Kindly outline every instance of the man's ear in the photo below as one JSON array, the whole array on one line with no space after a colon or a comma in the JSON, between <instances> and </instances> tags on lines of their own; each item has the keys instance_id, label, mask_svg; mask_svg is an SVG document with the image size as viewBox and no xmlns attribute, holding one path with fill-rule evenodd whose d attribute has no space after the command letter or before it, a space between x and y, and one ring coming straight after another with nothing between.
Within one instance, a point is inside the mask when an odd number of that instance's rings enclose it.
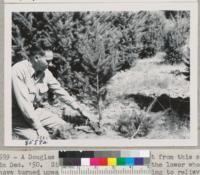
<instances>
[{"instance_id":1,"label":"man's ear","mask_svg":"<svg viewBox=\"0 0 200 175\"><path fill-rule=\"evenodd\" d=\"M39 56L37 55L34 56L35 61L37 61L39 58Z\"/></svg>"}]
</instances>

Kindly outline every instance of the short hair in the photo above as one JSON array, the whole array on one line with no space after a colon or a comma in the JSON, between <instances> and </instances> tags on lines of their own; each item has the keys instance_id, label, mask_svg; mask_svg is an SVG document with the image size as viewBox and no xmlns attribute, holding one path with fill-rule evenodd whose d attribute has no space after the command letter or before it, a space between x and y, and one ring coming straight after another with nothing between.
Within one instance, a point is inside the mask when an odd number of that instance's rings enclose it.
<instances>
[{"instance_id":1,"label":"short hair","mask_svg":"<svg viewBox=\"0 0 200 175\"><path fill-rule=\"evenodd\" d=\"M33 56L37 55L44 56L45 54L45 50L44 50L39 46L36 44L34 44L30 47L29 52L29 56Z\"/></svg>"},{"instance_id":2,"label":"short hair","mask_svg":"<svg viewBox=\"0 0 200 175\"><path fill-rule=\"evenodd\" d=\"M49 39L47 38L42 38L37 41L37 42L39 46L41 46L42 49L47 50L51 50L52 49L52 45Z\"/></svg>"}]
</instances>

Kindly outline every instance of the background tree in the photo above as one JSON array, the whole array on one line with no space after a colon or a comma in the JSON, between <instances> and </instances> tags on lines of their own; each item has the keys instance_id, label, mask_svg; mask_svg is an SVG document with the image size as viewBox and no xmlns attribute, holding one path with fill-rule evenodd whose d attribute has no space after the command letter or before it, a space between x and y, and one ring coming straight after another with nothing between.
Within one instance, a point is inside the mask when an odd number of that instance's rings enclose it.
<instances>
[{"instance_id":1,"label":"background tree","mask_svg":"<svg viewBox=\"0 0 200 175\"><path fill-rule=\"evenodd\" d=\"M175 64L183 62L183 56L184 58L182 47L187 44L188 39L189 41L190 33L190 13L186 11L180 11L176 12L172 11L169 11L165 14L168 19L165 20L164 30L163 37L164 44L163 51L165 51L166 54L165 59L164 57L166 63Z\"/></svg>"}]
</instances>

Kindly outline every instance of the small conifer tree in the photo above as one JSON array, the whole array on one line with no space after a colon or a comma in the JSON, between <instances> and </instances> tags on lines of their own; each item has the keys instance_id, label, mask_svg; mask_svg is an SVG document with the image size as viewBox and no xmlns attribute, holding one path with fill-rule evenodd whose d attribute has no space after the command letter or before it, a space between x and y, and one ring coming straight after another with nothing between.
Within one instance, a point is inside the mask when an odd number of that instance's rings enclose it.
<instances>
[{"instance_id":1,"label":"small conifer tree","mask_svg":"<svg viewBox=\"0 0 200 175\"><path fill-rule=\"evenodd\" d=\"M76 76L80 81L84 83L85 90L87 93L91 102L91 105L96 108L99 116L99 124L102 119L102 99L106 92L105 86L109 80L115 73L116 71L120 69L119 58L119 54L115 46L119 41L119 34L117 30L113 29L109 23L100 23L99 20L96 20L92 28L85 33L82 37L82 41L81 41L79 47L81 52L83 56L82 58L83 60L81 64L82 68L84 69L83 74L77 72ZM97 19L104 19L104 17L103 15Z\"/></svg>"}]
</instances>

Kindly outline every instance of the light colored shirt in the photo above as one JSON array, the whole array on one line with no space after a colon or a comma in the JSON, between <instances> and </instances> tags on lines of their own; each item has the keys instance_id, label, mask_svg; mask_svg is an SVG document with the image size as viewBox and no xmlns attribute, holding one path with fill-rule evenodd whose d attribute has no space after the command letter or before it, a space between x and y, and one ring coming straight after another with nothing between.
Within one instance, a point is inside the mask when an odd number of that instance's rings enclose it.
<instances>
[{"instance_id":1,"label":"light colored shirt","mask_svg":"<svg viewBox=\"0 0 200 175\"><path fill-rule=\"evenodd\" d=\"M20 117L24 117L25 120L35 129L37 129L41 127L39 116L36 116L35 111L34 104L37 100L38 102L42 96L50 89L54 92L53 93L60 97L61 100L65 103L71 106L73 108L77 110L78 106L74 98L73 98L61 87L60 83L59 83L48 69L43 73L39 75L36 78L36 74L30 62L26 60L25 60L15 64L12 68L12 110L13 120L19 120L16 118Z\"/></svg>"}]
</instances>

